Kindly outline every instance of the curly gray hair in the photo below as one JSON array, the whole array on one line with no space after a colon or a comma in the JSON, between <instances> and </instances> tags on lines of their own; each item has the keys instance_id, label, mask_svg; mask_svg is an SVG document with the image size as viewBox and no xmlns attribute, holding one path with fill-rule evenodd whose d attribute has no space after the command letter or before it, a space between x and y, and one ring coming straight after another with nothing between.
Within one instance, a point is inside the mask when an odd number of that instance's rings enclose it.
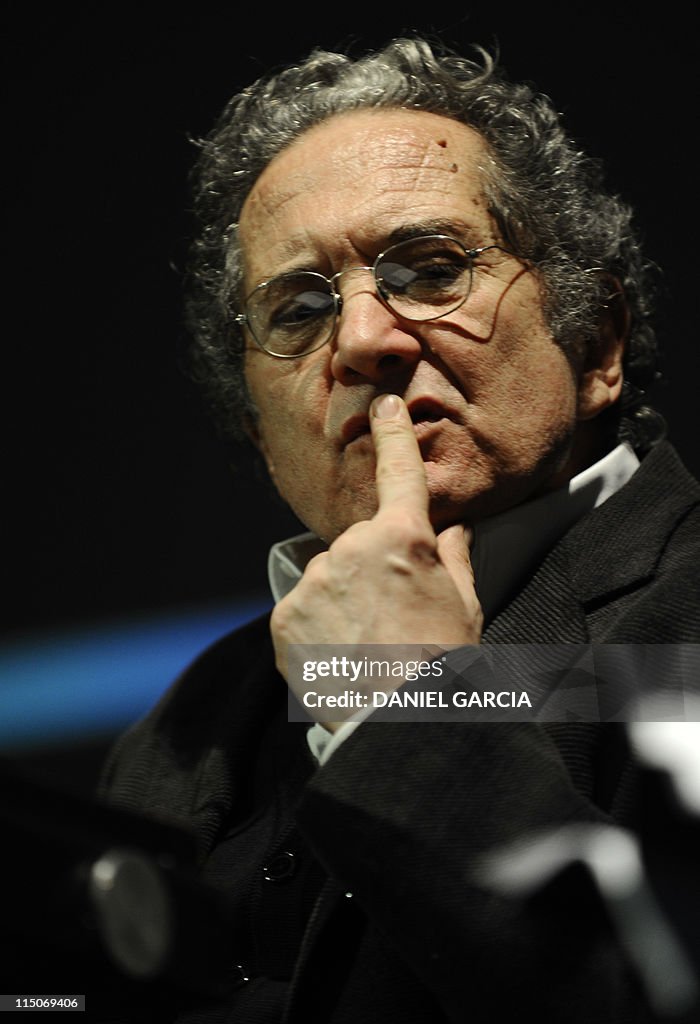
<instances>
[{"instance_id":1,"label":"curly gray hair","mask_svg":"<svg viewBox=\"0 0 700 1024\"><path fill-rule=\"evenodd\" d=\"M440 52L419 38L395 40L381 50L355 59L336 53L315 50L305 62L260 79L229 101L209 136L198 142L201 151L194 169L194 211L199 224L188 275L187 316L190 336L189 371L202 387L225 438L239 438L243 419L252 411L243 372L243 340L230 311L241 298L242 261L237 236L237 220L256 179L275 156L309 128L337 114L362 108L398 108L422 110L447 116L475 128L488 143L495 166L486 185L492 213L507 244L537 265L542 280L546 315L554 337L570 357L581 356L587 345L594 345L612 278L621 284L631 316L631 330L625 357L625 385L616 422L617 435L643 452L663 433L663 420L646 402L644 390L654 379L657 361L656 339L650 320L649 265L644 262L629 207L603 190L601 167L571 144L550 101L524 84L511 83L486 51L476 47L473 61L451 52Z\"/></svg>"}]
</instances>

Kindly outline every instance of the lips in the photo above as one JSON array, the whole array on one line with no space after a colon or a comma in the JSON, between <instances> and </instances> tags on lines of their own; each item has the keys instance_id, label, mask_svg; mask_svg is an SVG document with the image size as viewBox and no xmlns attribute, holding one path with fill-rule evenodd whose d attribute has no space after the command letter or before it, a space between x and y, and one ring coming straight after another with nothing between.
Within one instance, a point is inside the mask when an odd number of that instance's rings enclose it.
<instances>
[{"instance_id":1,"label":"lips","mask_svg":"<svg viewBox=\"0 0 700 1024\"><path fill-rule=\"evenodd\" d=\"M370 432L369 422L369 418L367 414L359 414L351 417L344 422L341 432L341 442L343 447L347 446L360 437Z\"/></svg>"},{"instance_id":2,"label":"lips","mask_svg":"<svg viewBox=\"0 0 700 1024\"><path fill-rule=\"evenodd\" d=\"M409 402L408 409L411 419L414 424L429 422L435 422L447 418L453 418L449 410L445 408L442 404L433 399L427 397L413 400Z\"/></svg>"},{"instance_id":3,"label":"lips","mask_svg":"<svg viewBox=\"0 0 700 1024\"><path fill-rule=\"evenodd\" d=\"M414 425L419 426L438 422L445 419L456 419L455 414L435 399L426 396L411 400L408 404L408 410ZM341 432L341 442L344 447L361 437L370 433L369 418L367 414L357 414L348 418L343 425Z\"/></svg>"}]
</instances>

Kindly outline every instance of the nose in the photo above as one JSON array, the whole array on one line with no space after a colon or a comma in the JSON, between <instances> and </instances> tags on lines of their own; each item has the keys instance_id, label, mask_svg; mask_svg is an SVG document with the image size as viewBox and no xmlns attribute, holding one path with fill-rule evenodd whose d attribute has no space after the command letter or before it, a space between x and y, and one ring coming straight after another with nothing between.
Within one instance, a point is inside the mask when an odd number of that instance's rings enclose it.
<instances>
[{"instance_id":1,"label":"nose","mask_svg":"<svg viewBox=\"0 0 700 1024\"><path fill-rule=\"evenodd\" d=\"M360 267L339 273L334 280L359 270L365 273L343 281L342 288L336 285L340 297L338 317L335 334L332 342L331 373L340 383L351 383L359 377L377 383L392 375L413 367L422 356L422 341L413 329L421 325L405 322L383 302L377 292L370 268Z\"/></svg>"}]
</instances>

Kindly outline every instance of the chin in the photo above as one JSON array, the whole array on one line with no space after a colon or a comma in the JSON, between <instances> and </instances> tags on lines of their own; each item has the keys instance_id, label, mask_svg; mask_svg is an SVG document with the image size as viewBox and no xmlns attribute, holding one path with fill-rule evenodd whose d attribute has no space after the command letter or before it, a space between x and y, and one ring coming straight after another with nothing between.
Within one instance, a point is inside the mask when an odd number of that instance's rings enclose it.
<instances>
[{"instance_id":1,"label":"chin","mask_svg":"<svg viewBox=\"0 0 700 1024\"><path fill-rule=\"evenodd\" d=\"M426 468L429 496L429 516L436 533L457 522L470 523L483 500L485 496L483 489L468 490L464 486L464 481L462 473L458 480L454 480L454 471L447 472L435 463L427 463Z\"/></svg>"},{"instance_id":2,"label":"chin","mask_svg":"<svg viewBox=\"0 0 700 1024\"><path fill-rule=\"evenodd\" d=\"M431 493L429 516L434 529L438 533L448 527L457 523L472 525L504 511L526 499L525 495L519 497L513 494L504 494L502 490L485 489L474 493L456 495L448 493Z\"/></svg>"},{"instance_id":3,"label":"chin","mask_svg":"<svg viewBox=\"0 0 700 1024\"><path fill-rule=\"evenodd\" d=\"M343 516L339 516L339 510L337 506L331 510L331 514L325 517L322 523L310 524L308 528L314 532L329 545L349 528L358 522L371 520L377 512L376 499L373 494L372 500L360 501L356 500L345 506Z\"/></svg>"}]
</instances>

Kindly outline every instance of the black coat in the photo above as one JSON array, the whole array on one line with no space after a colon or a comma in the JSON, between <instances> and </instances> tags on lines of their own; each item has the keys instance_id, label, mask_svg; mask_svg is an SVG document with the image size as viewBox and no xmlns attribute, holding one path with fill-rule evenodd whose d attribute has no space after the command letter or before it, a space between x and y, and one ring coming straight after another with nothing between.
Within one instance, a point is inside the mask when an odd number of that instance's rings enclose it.
<instances>
[{"instance_id":1,"label":"black coat","mask_svg":"<svg viewBox=\"0 0 700 1024\"><path fill-rule=\"evenodd\" d=\"M586 886L534 903L496 895L479 883L473 870L487 852L567 823L613 822L636 829L639 811L636 779L619 725L562 724L364 723L319 770L303 745L306 725L287 723L287 687L275 670L266 617L228 636L202 655L151 713L118 743L105 774L104 793L119 804L186 825L196 833L206 871L240 907L249 924L233 956L245 960L248 942L254 979L232 996L230 1019L214 1009L182 1019L257 1022L284 1019L348 1024L511 1021L521 1014L544 1023L646 1020L625 960ZM519 594L486 628L484 643L696 644L700 639L700 486L686 473L669 444L661 443L647 456L629 484L566 533ZM263 867L311 862L294 897L293 883L264 879Z\"/></svg>"}]
</instances>

